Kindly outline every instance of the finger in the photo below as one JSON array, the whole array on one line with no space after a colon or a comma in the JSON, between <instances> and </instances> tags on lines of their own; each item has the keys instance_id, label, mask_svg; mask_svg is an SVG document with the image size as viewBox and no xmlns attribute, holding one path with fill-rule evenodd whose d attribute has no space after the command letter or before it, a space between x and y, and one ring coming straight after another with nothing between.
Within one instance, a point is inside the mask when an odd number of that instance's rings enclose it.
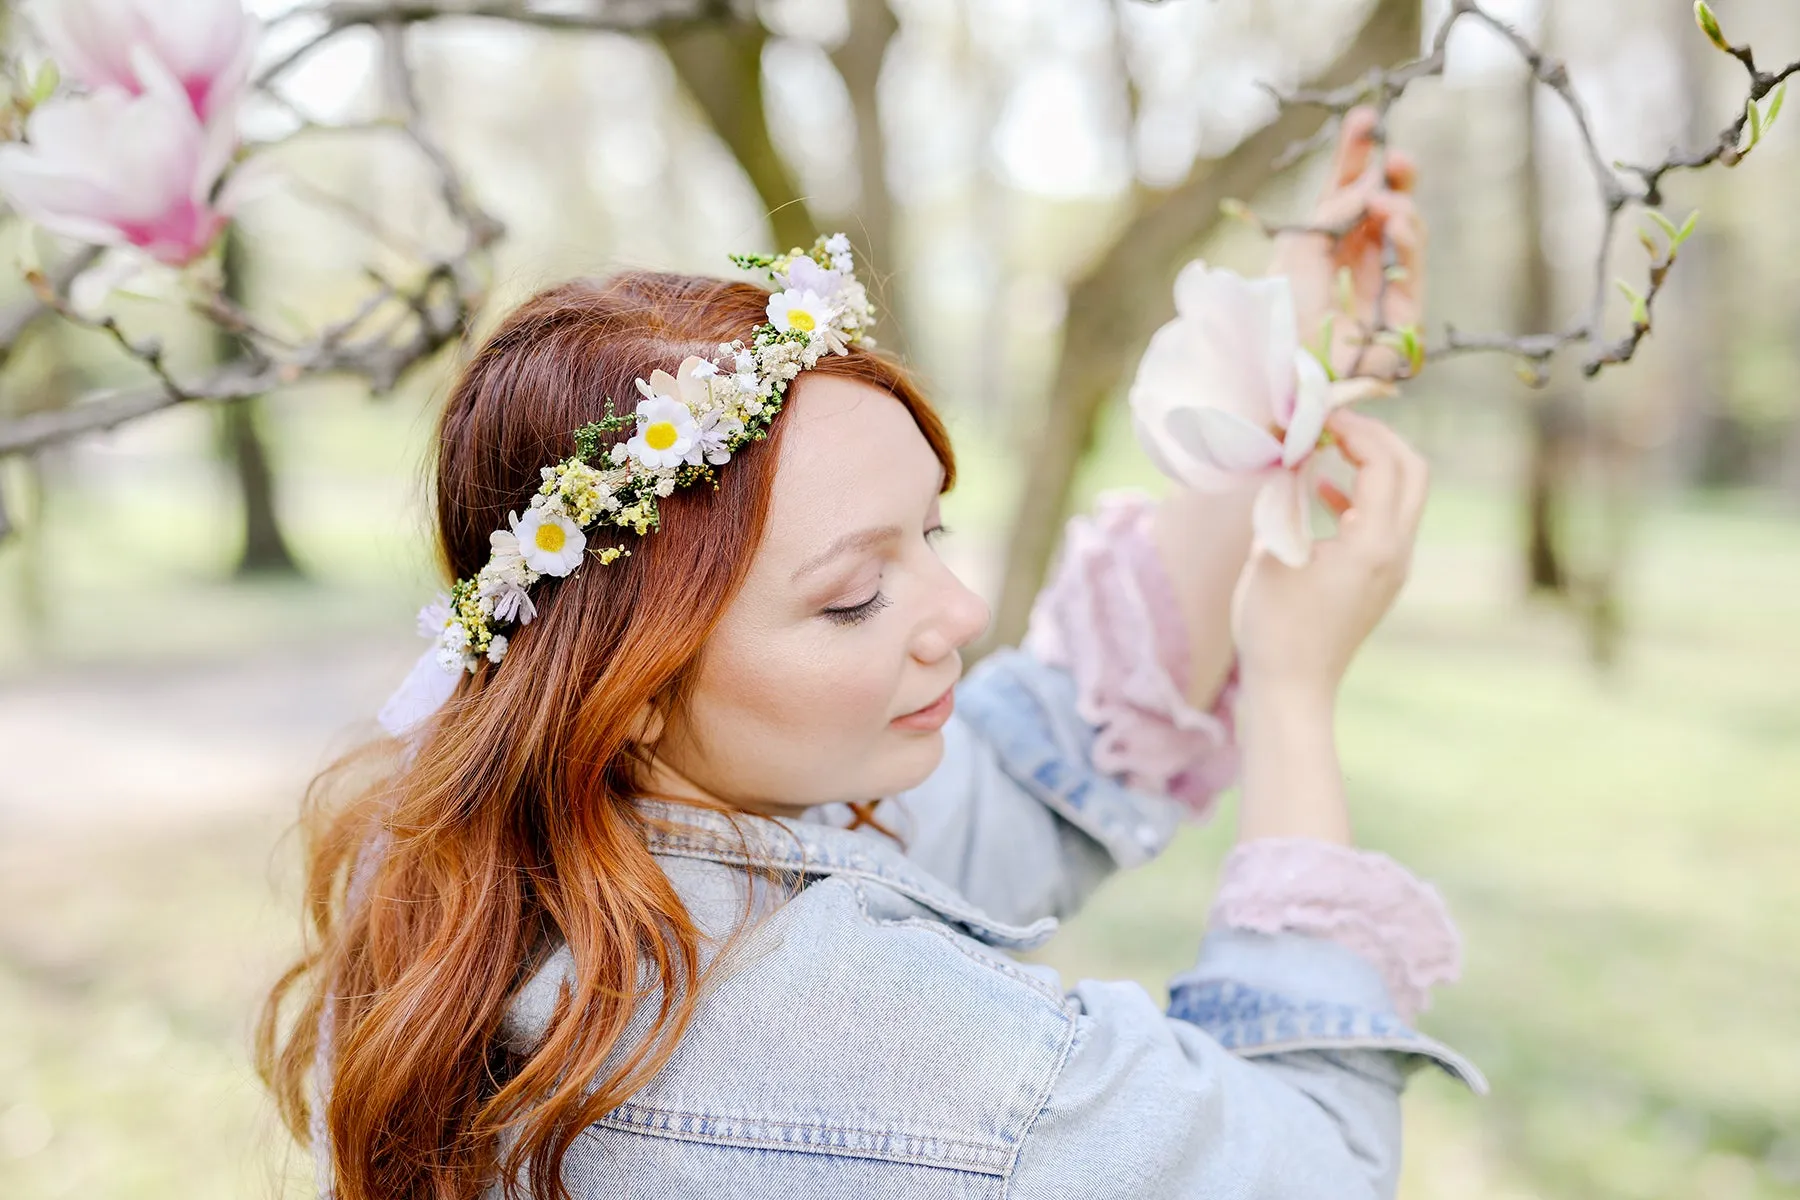
<instances>
[{"instance_id":1,"label":"finger","mask_svg":"<svg viewBox=\"0 0 1800 1200\"><path fill-rule=\"evenodd\" d=\"M1373 134L1379 119L1374 109L1366 106L1360 106L1350 110L1343 118L1332 174L1333 186L1344 187L1356 181L1367 169L1373 148Z\"/></svg>"},{"instance_id":2,"label":"finger","mask_svg":"<svg viewBox=\"0 0 1800 1200\"><path fill-rule=\"evenodd\" d=\"M1341 518L1352 506L1351 497L1330 480L1319 480L1316 490L1321 500L1335 516Z\"/></svg>"},{"instance_id":3,"label":"finger","mask_svg":"<svg viewBox=\"0 0 1800 1200\"><path fill-rule=\"evenodd\" d=\"M1390 526L1399 513L1403 488L1401 456L1405 446L1394 432L1381 422L1348 409L1338 409L1328 418L1327 426L1333 433L1344 457L1357 467L1357 476L1352 486L1351 506L1368 515L1371 525Z\"/></svg>"},{"instance_id":4,"label":"finger","mask_svg":"<svg viewBox=\"0 0 1800 1200\"><path fill-rule=\"evenodd\" d=\"M1394 192L1379 192L1370 198L1371 211L1380 218L1384 235L1394 247L1396 263L1407 272L1416 288L1424 263L1426 231L1415 202L1408 194Z\"/></svg>"},{"instance_id":5,"label":"finger","mask_svg":"<svg viewBox=\"0 0 1800 1200\"><path fill-rule=\"evenodd\" d=\"M1401 150L1390 150L1387 155L1386 168L1386 181L1389 188L1397 192L1411 192L1417 180L1417 166L1412 156Z\"/></svg>"},{"instance_id":6,"label":"finger","mask_svg":"<svg viewBox=\"0 0 1800 1200\"><path fill-rule=\"evenodd\" d=\"M1402 485L1400 501L1400 517L1401 527L1409 542L1416 532L1429 494L1430 480L1430 463L1408 443L1401 439L1405 451L1402 464Z\"/></svg>"}]
</instances>

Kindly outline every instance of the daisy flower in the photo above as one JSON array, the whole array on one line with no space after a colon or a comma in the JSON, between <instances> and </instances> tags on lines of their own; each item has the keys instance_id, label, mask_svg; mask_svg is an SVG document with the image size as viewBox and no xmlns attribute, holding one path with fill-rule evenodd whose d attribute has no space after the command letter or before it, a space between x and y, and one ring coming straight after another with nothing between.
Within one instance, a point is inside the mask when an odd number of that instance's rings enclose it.
<instances>
[{"instance_id":1,"label":"daisy flower","mask_svg":"<svg viewBox=\"0 0 1800 1200\"><path fill-rule=\"evenodd\" d=\"M512 530L520 545L525 565L540 573L560 577L568 575L580 564L585 546L585 535L575 523L562 514L551 512L546 508L532 507L521 520L516 514L509 514Z\"/></svg>"}]
</instances>

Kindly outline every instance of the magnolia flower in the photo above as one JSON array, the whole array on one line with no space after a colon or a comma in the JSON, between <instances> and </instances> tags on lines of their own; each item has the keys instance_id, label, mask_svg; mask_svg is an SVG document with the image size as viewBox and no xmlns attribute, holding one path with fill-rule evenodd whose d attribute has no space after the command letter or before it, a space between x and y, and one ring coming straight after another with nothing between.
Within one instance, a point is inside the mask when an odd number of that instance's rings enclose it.
<instances>
[{"instance_id":1,"label":"magnolia flower","mask_svg":"<svg viewBox=\"0 0 1800 1200\"><path fill-rule=\"evenodd\" d=\"M816 330L827 326L832 315L832 308L815 292L789 288L772 296L767 307L768 320L782 333L796 331L810 335Z\"/></svg>"},{"instance_id":2,"label":"magnolia flower","mask_svg":"<svg viewBox=\"0 0 1800 1200\"><path fill-rule=\"evenodd\" d=\"M227 124L203 127L175 80L146 58L147 87L140 96L108 87L86 95L52 100L34 110L26 125L26 143L0 146L0 190L19 212L53 232L98 245L135 247L160 263L181 267L207 251L224 227L236 201L230 183L214 198L213 192L233 153L235 136Z\"/></svg>"},{"instance_id":3,"label":"magnolia flower","mask_svg":"<svg viewBox=\"0 0 1800 1200\"><path fill-rule=\"evenodd\" d=\"M1328 413L1338 406L1391 391L1387 384L1366 378L1332 382L1319 362L1298 344L1292 296L1284 277L1250 281L1226 270L1210 270L1198 259L1184 267L1175 284L1177 316L1153 335L1130 391L1134 428L1148 456L1168 475L1200 490L1226 490L1242 479L1261 478L1252 517L1257 540L1282 562L1298 567L1309 560L1312 541L1309 496L1318 464L1317 450Z\"/></svg>"},{"instance_id":4,"label":"magnolia flower","mask_svg":"<svg viewBox=\"0 0 1800 1200\"><path fill-rule=\"evenodd\" d=\"M239 0L39 0L31 10L46 47L66 75L92 88L114 87L136 95L151 89L143 63L148 55L175 81L202 122L231 113L247 84L261 29Z\"/></svg>"},{"instance_id":5,"label":"magnolia flower","mask_svg":"<svg viewBox=\"0 0 1800 1200\"><path fill-rule=\"evenodd\" d=\"M526 565L539 573L560 577L567 576L581 563L585 545L585 534L571 519L546 507L531 507L522 519L515 514L509 514L509 522L518 542Z\"/></svg>"}]
</instances>

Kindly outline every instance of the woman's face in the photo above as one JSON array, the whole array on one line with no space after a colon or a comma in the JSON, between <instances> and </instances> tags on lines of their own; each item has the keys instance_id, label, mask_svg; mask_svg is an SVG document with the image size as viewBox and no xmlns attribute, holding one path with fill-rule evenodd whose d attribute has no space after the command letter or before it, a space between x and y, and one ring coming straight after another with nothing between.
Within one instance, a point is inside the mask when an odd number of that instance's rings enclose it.
<instances>
[{"instance_id":1,"label":"woman's face","mask_svg":"<svg viewBox=\"0 0 1800 1200\"><path fill-rule=\"evenodd\" d=\"M779 418L786 424L767 525L746 580L704 650L691 709L663 726L653 718L653 782L667 793L713 798L750 810L788 812L827 802L872 800L923 782L942 758L944 708L897 723L940 700L961 675L960 649L986 629L989 607L941 562L932 544L940 527L938 495L944 470L903 404L887 391L859 381L821 374L801 376Z\"/></svg>"}]
</instances>

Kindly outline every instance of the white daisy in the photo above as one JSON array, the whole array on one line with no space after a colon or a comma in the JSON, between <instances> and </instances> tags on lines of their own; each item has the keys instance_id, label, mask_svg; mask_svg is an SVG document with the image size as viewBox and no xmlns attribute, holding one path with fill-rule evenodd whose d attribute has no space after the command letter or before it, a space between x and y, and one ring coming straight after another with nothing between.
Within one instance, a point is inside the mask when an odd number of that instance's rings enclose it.
<instances>
[{"instance_id":1,"label":"white daisy","mask_svg":"<svg viewBox=\"0 0 1800 1200\"><path fill-rule=\"evenodd\" d=\"M651 469L676 467L681 464L698 437L698 431L692 411L682 401L658 394L640 401L637 409L638 431L625 444L631 457ZM666 373L656 372L666 378Z\"/></svg>"},{"instance_id":2,"label":"white daisy","mask_svg":"<svg viewBox=\"0 0 1800 1200\"><path fill-rule=\"evenodd\" d=\"M815 292L791 289L772 295L766 311L771 324L782 332L798 331L809 335L828 324L832 315L832 308Z\"/></svg>"},{"instance_id":3,"label":"white daisy","mask_svg":"<svg viewBox=\"0 0 1800 1200\"><path fill-rule=\"evenodd\" d=\"M531 508L522 519L515 514L509 514L512 530L519 542L526 565L539 573L560 577L568 575L580 564L585 546L585 534L566 516L541 508Z\"/></svg>"}]
</instances>

